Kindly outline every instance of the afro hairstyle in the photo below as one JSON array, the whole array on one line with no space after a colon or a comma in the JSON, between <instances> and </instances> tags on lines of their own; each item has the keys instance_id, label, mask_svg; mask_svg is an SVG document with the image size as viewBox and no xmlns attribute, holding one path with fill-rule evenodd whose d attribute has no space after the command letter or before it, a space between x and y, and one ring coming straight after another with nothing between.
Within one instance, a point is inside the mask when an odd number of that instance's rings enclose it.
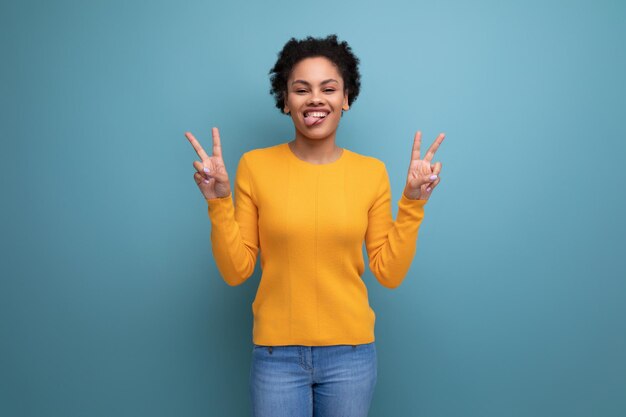
<instances>
[{"instance_id":1,"label":"afro hairstyle","mask_svg":"<svg viewBox=\"0 0 626 417\"><path fill-rule=\"evenodd\" d=\"M338 42L336 33L323 38L316 38L309 36L302 40L298 40L292 37L278 54L278 58L273 68L269 71L271 84L270 94L274 96L276 106L284 115L284 100L287 90L287 81L295 65L303 59L313 57L324 57L330 60L339 70L344 82L344 88L348 93L348 104L351 105L358 97L360 90L360 83L359 60L354 54L346 41Z\"/></svg>"}]
</instances>

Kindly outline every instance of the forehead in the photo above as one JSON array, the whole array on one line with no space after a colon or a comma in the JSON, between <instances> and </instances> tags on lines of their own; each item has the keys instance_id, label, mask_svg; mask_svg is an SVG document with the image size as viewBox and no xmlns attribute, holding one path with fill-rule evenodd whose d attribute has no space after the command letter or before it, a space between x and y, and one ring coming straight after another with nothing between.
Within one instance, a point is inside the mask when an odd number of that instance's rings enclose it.
<instances>
[{"instance_id":1,"label":"forehead","mask_svg":"<svg viewBox=\"0 0 626 417\"><path fill-rule=\"evenodd\" d=\"M342 77L336 65L326 57L310 57L299 61L293 68L289 78L290 82L297 79L304 80L314 83L317 83L330 78L336 79L340 84L342 81Z\"/></svg>"}]
</instances>

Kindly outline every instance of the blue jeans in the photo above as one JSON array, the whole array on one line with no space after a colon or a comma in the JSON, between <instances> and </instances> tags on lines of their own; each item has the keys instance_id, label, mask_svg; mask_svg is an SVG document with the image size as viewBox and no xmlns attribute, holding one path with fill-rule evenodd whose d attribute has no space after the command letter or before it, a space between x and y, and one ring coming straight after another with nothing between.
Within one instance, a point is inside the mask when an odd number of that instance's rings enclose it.
<instances>
[{"instance_id":1,"label":"blue jeans","mask_svg":"<svg viewBox=\"0 0 626 417\"><path fill-rule=\"evenodd\" d=\"M288 346L269 346L253 345L252 360L249 383L253 417L367 417L377 378L377 356L375 342L366 344L354 345L313 346L292 345Z\"/></svg>"}]
</instances>

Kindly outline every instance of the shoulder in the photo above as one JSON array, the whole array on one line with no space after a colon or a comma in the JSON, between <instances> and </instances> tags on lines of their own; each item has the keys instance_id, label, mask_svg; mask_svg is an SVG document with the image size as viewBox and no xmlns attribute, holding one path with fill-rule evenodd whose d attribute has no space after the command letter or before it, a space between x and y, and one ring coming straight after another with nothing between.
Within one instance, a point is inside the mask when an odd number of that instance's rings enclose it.
<instances>
[{"instance_id":1,"label":"shoulder","mask_svg":"<svg viewBox=\"0 0 626 417\"><path fill-rule=\"evenodd\" d=\"M351 163L368 170L379 173L386 170L386 166L383 161L373 156L362 154L346 149L349 153Z\"/></svg>"},{"instance_id":2,"label":"shoulder","mask_svg":"<svg viewBox=\"0 0 626 417\"><path fill-rule=\"evenodd\" d=\"M284 156L282 148L283 144L278 144L265 147L257 148L244 152L239 162L245 161L246 165L255 167L275 164L279 160L284 158Z\"/></svg>"}]
</instances>

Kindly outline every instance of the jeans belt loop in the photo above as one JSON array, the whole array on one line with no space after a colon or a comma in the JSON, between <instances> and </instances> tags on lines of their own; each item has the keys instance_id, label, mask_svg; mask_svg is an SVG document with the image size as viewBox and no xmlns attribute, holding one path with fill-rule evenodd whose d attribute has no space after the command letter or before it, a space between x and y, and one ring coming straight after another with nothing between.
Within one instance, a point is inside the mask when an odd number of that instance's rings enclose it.
<instances>
[{"instance_id":1,"label":"jeans belt loop","mask_svg":"<svg viewBox=\"0 0 626 417\"><path fill-rule=\"evenodd\" d=\"M272 354L272 346L268 346L269 353Z\"/></svg>"}]
</instances>

